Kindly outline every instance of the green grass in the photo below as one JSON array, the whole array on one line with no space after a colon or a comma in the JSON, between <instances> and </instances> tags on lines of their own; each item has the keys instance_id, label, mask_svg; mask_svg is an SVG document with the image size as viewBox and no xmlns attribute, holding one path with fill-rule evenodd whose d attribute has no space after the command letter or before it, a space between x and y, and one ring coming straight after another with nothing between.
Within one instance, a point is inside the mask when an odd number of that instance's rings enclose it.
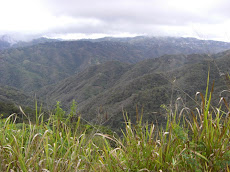
<instances>
[{"instance_id":1,"label":"green grass","mask_svg":"<svg viewBox=\"0 0 230 172\"><path fill-rule=\"evenodd\" d=\"M229 103L222 97L222 103L217 107L211 106L211 100L213 92L213 85L209 90L209 79L205 95L198 93L202 105L194 110L183 109L179 112L172 113L168 110L168 121L166 127L155 126L154 124L144 123L142 121L143 114L137 114L137 122L134 124L129 120L126 114L124 114L125 129L120 137L114 135L110 132L105 133L103 127L94 126L81 124L79 116L75 122L72 120L75 116L76 108L75 101L73 103L70 114L65 113L58 102L55 111L48 120L44 120L41 109L36 110L36 122L23 123L17 124L16 121L17 115L13 114L7 118L0 121L0 171L53 171L137 171L229 171L230 163L230 130Z\"/></svg>"}]
</instances>

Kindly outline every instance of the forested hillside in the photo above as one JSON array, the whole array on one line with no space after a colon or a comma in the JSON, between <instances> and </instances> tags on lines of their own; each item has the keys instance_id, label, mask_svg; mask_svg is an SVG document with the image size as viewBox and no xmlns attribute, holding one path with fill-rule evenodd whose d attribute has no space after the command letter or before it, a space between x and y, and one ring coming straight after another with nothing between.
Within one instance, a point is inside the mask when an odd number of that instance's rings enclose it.
<instances>
[{"instance_id":1,"label":"forested hillside","mask_svg":"<svg viewBox=\"0 0 230 172\"><path fill-rule=\"evenodd\" d=\"M1 100L23 105L34 106L34 96L44 103L48 109L54 108L56 101L60 101L64 107L68 107L75 98L78 104L78 110L86 120L101 123L109 124L115 128L120 125L119 121L123 121L122 110L127 111L131 119L135 117L136 106L140 112L143 106L145 115L144 120L163 122L165 121L165 110L162 106L168 107L175 103L176 99L180 97L186 104L193 105L196 92L205 90L207 74L210 68L210 79L216 81L215 89L219 90L224 89L224 79L223 74L229 73L229 51L221 52L217 54L189 54L197 52L219 51L228 47L228 43L213 41L205 41L189 38L152 38L138 37L124 39L106 38L97 40L77 41L70 41L40 40L34 45L4 50L0 51L0 72L1 76L0 81L1 85L15 88L17 90L13 96L10 96L9 91L2 91ZM219 93L217 90L216 97Z\"/></svg>"},{"instance_id":2,"label":"forested hillside","mask_svg":"<svg viewBox=\"0 0 230 172\"><path fill-rule=\"evenodd\" d=\"M139 62L143 60L159 57L164 55L179 54L210 53L215 53L230 48L230 44L229 43L214 41L205 41L189 38L159 38L137 37L130 39L113 39L109 41L105 37L105 40L85 41L61 41L49 39L39 39L24 45L20 48L21 43L15 44L15 47L19 46L19 48L13 48L0 51L0 75L2 76L0 79L0 84L14 87L26 91L33 91L48 85L56 83L93 65L115 60L118 61L131 64Z\"/></svg>"},{"instance_id":3,"label":"forested hillside","mask_svg":"<svg viewBox=\"0 0 230 172\"><path fill-rule=\"evenodd\" d=\"M192 54L194 55L167 55L159 58L147 60L131 65L115 61L109 62L91 67L54 85L43 88L39 94L51 105L55 105L56 101L60 101L64 107L68 107L74 99L78 104L78 108L83 117L89 121L108 123L115 128L119 126L119 121L123 122L122 110L127 111L131 119L134 119L136 114L136 105L141 112L142 106L144 111L144 120L164 122L165 118L165 110L160 106L165 105L166 107L173 106L176 102L178 97L182 100L178 101L180 108L188 106L191 107L196 105L195 98L196 93L205 91L208 72L210 70L210 80L215 82L215 91L213 101L219 99L219 93L226 88L224 73L229 73L230 60L229 51L212 56Z\"/></svg>"}]
</instances>

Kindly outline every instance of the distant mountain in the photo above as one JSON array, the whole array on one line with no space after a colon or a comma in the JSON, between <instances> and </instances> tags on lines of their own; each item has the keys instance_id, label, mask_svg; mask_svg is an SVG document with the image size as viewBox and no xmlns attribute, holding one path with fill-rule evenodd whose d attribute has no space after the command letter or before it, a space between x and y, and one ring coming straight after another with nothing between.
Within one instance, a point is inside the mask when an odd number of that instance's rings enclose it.
<instances>
[{"instance_id":1,"label":"distant mountain","mask_svg":"<svg viewBox=\"0 0 230 172\"><path fill-rule=\"evenodd\" d=\"M78 110L82 113L82 117L90 121L98 122L108 124L114 128L121 126L123 120L122 109L128 112L128 114L133 120L136 116L136 106L139 107L139 113L144 106L144 120L163 123L165 122L165 112L161 105L165 104L167 108L171 104L175 104L178 97L181 97L182 101L178 99L179 107L189 104L191 108L195 103L193 99L197 91L205 92L209 66L210 68L210 81L216 80L214 100L218 100L219 92L227 88L223 77L220 73L229 73L230 59L230 53L227 51L216 55L213 58L208 55L168 55L154 59L145 60L136 64L126 64L115 61L109 62L91 67L54 85L43 88L38 95L42 96L48 102L52 105L59 101L66 107L70 105L74 98L78 103Z\"/></svg>"},{"instance_id":2,"label":"distant mountain","mask_svg":"<svg viewBox=\"0 0 230 172\"><path fill-rule=\"evenodd\" d=\"M140 61L146 58L143 54L143 52L135 49L132 46L121 43L107 42L95 43L84 41L69 41L65 42L55 42L40 44L33 46L26 47L6 50L0 52L0 75L2 76L0 79L0 84L4 85L8 85L26 91L30 91L35 90L42 87L46 85L55 83L84 69L95 64L99 64L106 61L117 60L122 62L133 63Z\"/></svg>"},{"instance_id":3,"label":"distant mountain","mask_svg":"<svg viewBox=\"0 0 230 172\"><path fill-rule=\"evenodd\" d=\"M11 47L14 48L26 47L35 45L40 44L46 43L57 42L62 41L58 39L51 39L43 37L35 39L34 39L30 41L24 42L26 41L19 41Z\"/></svg>"},{"instance_id":4,"label":"distant mountain","mask_svg":"<svg viewBox=\"0 0 230 172\"><path fill-rule=\"evenodd\" d=\"M10 48L10 44L7 42L0 40L0 50L1 50L5 49Z\"/></svg>"},{"instance_id":5,"label":"distant mountain","mask_svg":"<svg viewBox=\"0 0 230 172\"><path fill-rule=\"evenodd\" d=\"M0 37L0 50L6 49L11 47L11 45L15 42L13 41L15 40L11 39L12 38L7 35L3 35L1 36Z\"/></svg>"},{"instance_id":6,"label":"distant mountain","mask_svg":"<svg viewBox=\"0 0 230 172\"><path fill-rule=\"evenodd\" d=\"M2 41L10 44L10 46L11 46L17 43L18 41L13 38L9 35L3 35L1 36L0 37L0 41Z\"/></svg>"},{"instance_id":7,"label":"distant mountain","mask_svg":"<svg viewBox=\"0 0 230 172\"><path fill-rule=\"evenodd\" d=\"M211 54L216 53L230 49L230 44L229 42L225 42L209 40L201 40L194 38L172 37L157 37L137 36L139 37L129 38L118 38L108 37L92 40L89 41L95 42L110 41L115 42L119 42L128 43L135 46L139 48L145 49L148 54L153 57L158 57L167 54L192 54L196 53L199 54L203 53L207 53Z\"/></svg>"},{"instance_id":8,"label":"distant mountain","mask_svg":"<svg viewBox=\"0 0 230 172\"><path fill-rule=\"evenodd\" d=\"M126 63L133 64L141 61L147 59L155 58L165 54L187 54L199 52L205 52L209 49L213 51L225 49L229 46L229 43L205 41L189 38L155 38L137 37L135 38L127 38L122 41L100 41L96 42L86 41L60 41L43 38L35 40L30 43L22 45L22 47L3 50L0 53L0 75L2 76L0 79L0 84L18 88L27 91L33 91L47 85L54 84L87 68L93 65L115 60ZM19 45L19 43L14 45L15 46Z\"/></svg>"},{"instance_id":9,"label":"distant mountain","mask_svg":"<svg viewBox=\"0 0 230 172\"><path fill-rule=\"evenodd\" d=\"M3 35L1 36L0 37L0 50L12 48L16 48L23 47L31 46L44 43L51 42L57 42L61 40L55 39L51 39L43 37L35 39L33 39L29 41L23 41L18 39L14 39L13 36L7 35Z\"/></svg>"}]
</instances>

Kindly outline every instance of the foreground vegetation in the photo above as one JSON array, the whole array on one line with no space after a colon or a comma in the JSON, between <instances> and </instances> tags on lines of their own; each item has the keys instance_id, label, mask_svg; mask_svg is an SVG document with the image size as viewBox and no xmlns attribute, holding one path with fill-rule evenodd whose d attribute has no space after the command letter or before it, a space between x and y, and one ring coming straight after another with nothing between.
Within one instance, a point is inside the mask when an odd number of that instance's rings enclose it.
<instances>
[{"instance_id":1,"label":"foreground vegetation","mask_svg":"<svg viewBox=\"0 0 230 172\"><path fill-rule=\"evenodd\" d=\"M211 107L211 99L213 91L213 86L209 94L207 86L206 94L198 94L201 100L201 106L193 111L185 108L178 112L176 108L174 114L169 110L167 126L163 128L150 124L142 122L142 115L137 114L137 120L134 125L124 114L124 118L126 126L122 136L119 137L101 127L85 125L81 124L80 117L75 117L76 107L74 102L68 115L63 111L58 102L55 111L48 120L43 120L43 115L39 109L36 110L36 123L16 123L17 115L13 114L7 118L0 121L0 171L8 171L12 170L17 171L180 171L229 171L230 163L230 130L229 105L226 99L222 98L222 103L217 107Z\"/></svg>"}]
</instances>

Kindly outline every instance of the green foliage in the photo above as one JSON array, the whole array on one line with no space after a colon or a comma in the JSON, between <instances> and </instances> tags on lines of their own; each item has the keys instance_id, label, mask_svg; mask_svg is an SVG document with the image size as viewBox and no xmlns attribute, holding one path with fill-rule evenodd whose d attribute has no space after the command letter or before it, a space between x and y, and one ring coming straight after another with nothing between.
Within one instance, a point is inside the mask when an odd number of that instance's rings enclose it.
<instances>
[{"instance_id":1,"label":"green foliage","mask_svg":"<svg viewBox=\"0 0 230 172\"><path fill-rule=\"evenodd\" d=\"M16 123L17 115L13 114L6 118L0 120L0 171L95 171L197 171L229 171L230 163L230 131L229 104L225 98L221 98L222 102L219 106L212 106L212 99L214 92L214 83L211 88L209 87L209 74L205 94L199 93L201 105L197 107L195 111L182 109L182 112L173 111L165 105L161 105L167 112L168 117L166 125L162 127L149 122L143 122L144 113L139 114L137 108L135 124L129 117L127 113L124 113L124 120L125 128L122 132L122 136L119 137L106 127L81 123L81 117L76 114L77 109L76 102L73 100L69 114L61 108L60 102L57 102L56 108L48 120L43 120L44 114L36 105L36 122L33 124L28 116L22 111L23 115L28 119L28 123Z\"/></svg>"},{"instance_id":2,"label":"green foliage","mask_svg":"<svg viewBox=\"0 0 230 172\"><path fill-rule=\"evenodd\" d=\"M2 114L2 117L5 118L9 116L14 113L19 113L19 110L14 104L10 103L0 102L0 114Z\"/></svg>"},{"instance_id":3,"label":"green foliage","mask_svg":"<svg viewBox=\"0 0 230 172\"><path fill-rule=\"evenodd\" d=\"M199 107L194 99L195 92L206 92L206 83L207 72L210 67L210 80L216 80L215 91L212 96L212 104L218 104L220 92L227 89L224 79L220 76L220 72L217 66L221 66L221 71L227 72L230 64L229 51L215 55L215 61L209 60L214 56L196 54L188 55L167 55L154 59L149 59L133 65L129 65L116 61L112 61L91 67L57 84L42 90L40 95L52 105L54 106L57 100L62 102L63 107L71 106L71 102L74 98L80 105L79 109L83 118L92 123L96 123L100 122L110 126L113 130L120 131L121 126L124 126L122 114L123 110L127 112L131 122L135 122L136 106L140 109L144 109L143 121L153 122L155 124L159 123L163 125L167 123L165 112L160 106L164 104L172 111L176 110L173 105L177 104L177 110L189 107L192 109ZM180 101L176 100L180 97ZM64 108L64 110L69 110Z\"/></svg>"}]
</instances>

